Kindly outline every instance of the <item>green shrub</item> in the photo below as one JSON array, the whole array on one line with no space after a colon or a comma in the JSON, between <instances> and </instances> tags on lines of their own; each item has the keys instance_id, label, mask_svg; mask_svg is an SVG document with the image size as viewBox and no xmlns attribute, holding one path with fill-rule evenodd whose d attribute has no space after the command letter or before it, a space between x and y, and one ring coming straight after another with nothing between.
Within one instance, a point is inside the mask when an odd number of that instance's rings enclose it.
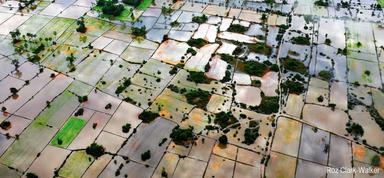
<instances>
[{"instance_id":1,"label":"green shrub","mask_svg":"<svg viewBox=\"0 0 384 178\"><path fill-rule=\"evenodd\" d=\"M297 36L299 37L294 37L291 39L293 44L306 45L310 45L310 39L309 37Z\"/></svg>"},{"instance_id":2,"label":"green shrub","mask_svg":"<svg viewBox=\"0 0 384 178\"><path fill-rule=\"evenodd\" d=\"M135 27L131 27L131 31L132 35L139 37L143 37L145 36L147 32L146 31L146 27L144 26L140 27L142 28Z\"/></svg>"},{"instance_id":3,"label":"green shrub","mask_svg":"<svg viewBox=\"0 0 384 178\"><path fill-rule=\"evenodd\" d=\"M143 0L123 0L122 2L128 5L130 5L134 7L136 7L140 5L142 1Z\"/></svg>"},{"instance_id":4,"label":"green shrub","mask_svg":"<svg viewBox=\"0 0 384 178\"><path fill-rule=\"evenodd\" d=\"M174 21L169 24L173 27L177 27L181 24L177 21Z\"/></svg>"},{"instance_id":5,"label":"green shrub","mask_svg":"<svg viewBox=\"0 0 384 178\"><path fill-rule=\"evenodd\" d=\"M331 71L323 70L318 73L318 75L322 78L326 80L330 80L332 77L332 72Z\"/></svg>"},{"instance_id":6,"label":"green shrub","mask_svg":"<svg viewBox=\"0 0 384 178\"><path fill-rule=\"evenodd\" d=\"M259 87L261 87L261 83L262 84L260 80L252 80L251 82L252 86Z\"/></svg>"},{"instance_id":7,"label":"green shrub","mask_svg":"<svg viewBox=\"0 0 384 178\"><path fill-rule=\"evenodd\" d=\"M328 2L327 0L318 0L313 3L317 6L320 6L327 7L329 3Z\"/></svg>"},{"instance_id":8,"label":"green shrub","mask_svg":"<svg viewBox=\"0 0 384 178\"><path fill-rule=\"evenodd\" d=\"M35 174L30 172L29 171L26 175L27 178L37 178L39 177Z\"/></svg>"},{"instance_id":9,"label":"green shrub","mask_svg":"<svg viewBox=\"0 0 384 178\"><path fill-rule=\"evenodd\" d=\"M219 81L223 83L231 81L231 74L230 70L226 70L225 75L222 80Z\"/></svg>"},{"instance_id":10,"label":"green shrub","mask_svg":"<svg viewBox=\"0 0 384 178\"><path fill-rule=\"evenodd\" d=\"M194 16L192 19L193 22L200 24L205 23L208 19L206 15L204 14L201 16Z\"/></svg>"},{"instance_id":11,"label":"green shrub","mask_svg":"<svg viewBox=\"0 0 384 178\"><path fill-rule=\"evenodd\" d=\"M248 28L239 24L231 24L229 28L228 27L227 31L237 33L245 33L248 29Z\"/></svg>"},{"instance_id":12,"label":"green shrub","mask_svg":"<svg viewBox=\"0 0 384 178\"><path fill-rule=\"evenodd\" d=\"M187 41L187 43L188 45L193 47L200 48L207 44L207 43L204 39L200 38L196 39L191 38L191 39Z\"/></svg>"},{"instance_id":13,"label":"green shrub","mask_svg":"<svg viewBox=\"0 0 384 178\"><path fill-rule=\"evenodd\" d=\"M283 60L283 67L288 70L295 72L297 72L302 74L306 74L307 72L307 68L304 64L304 63L295 59L289 58L285 58L281 59Z\"/></svg>"},{"instance_id":14,"label":"green shrub","mask_svg":"<svg viewBox=\"0 0 384 178\"><path fill-rule=\"evenodd\" d=\"M85 28L84 18L82 17L78 20L77 21L78 28L77 26L76 30L77 32L84 33L86 32L86 26ZM73 54L72 55L73 57Z\"/></svg>"},{"instance_id":15,"label":"green shrub","mask_svg":"<svg viewBox=\"0 0 384 178\"><path fill-rule=\"evenodd\" d=\"M174 10L170 7L167 7L163 6L162 9L162 13L165 15L170 15L173 11Z\"/></svg>"},{"instance_id":16,"label":"green shrub","mask_svg":"<svg viewBox=\"0 0 384 178\"><path fill-rule=\"evenodd\" d=\"M170 75L173 75L177 73L177 67L173 67L169 72Z\"/></svg>"},{"instance_id":17,"label":"green shrub","mask_svg":"<svg viewBox=\"0 0 384 178\"><path fill-rule=\"evenodd\" d=\"M258 43L254 44L249 44L248 47L251 52L253 52L266 55L267 56L271 55L272 53L272 48L267 45L264 43Z\"/></svg>"},{"instance_id":18,"label":"green shrub","mask_svg":"<svg viewBox=\"0 0 384 178\"><path fill-rule=\"evenodd\" d=\"M131 82L130 79L124 77L117 88L116 87L115 94L118 95L123 92L126 88L130 86Z\"/></svg>"},{"instance_id":19,"label":"green shrub","mask_svg":"<svg viewBox=\"0 0 384 178\"><path fill-rule=\"evenodd\" d=\"M378 155L376 155L372 157L371 161L371 165L378 167L380 166L380 161L381 163L380 156Z\"/></svg>"}]
</instances>

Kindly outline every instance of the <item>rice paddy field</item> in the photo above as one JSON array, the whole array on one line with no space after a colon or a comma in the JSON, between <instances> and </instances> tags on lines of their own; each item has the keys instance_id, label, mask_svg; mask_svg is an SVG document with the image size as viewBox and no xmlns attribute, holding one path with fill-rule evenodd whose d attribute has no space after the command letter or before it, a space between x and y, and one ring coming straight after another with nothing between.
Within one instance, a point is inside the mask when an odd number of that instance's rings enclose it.
<instances>
[{"instance_id":1,"label":"rice paddy field","mask_svg":"<svg viewBox=\"0 0 384 178\"><path fill-rule=\"evenodd\" d=\"M121 1L101 0L56 0L0 1L0 178L32 177L91 178L97 177L172 178L249 178L374 178L384 177L384 0L355 0L345 1L323 0L279 0L265 1L225 0L125 0ZM355 170L341 173L333 170Z\"/></svg>"}]
</instances>

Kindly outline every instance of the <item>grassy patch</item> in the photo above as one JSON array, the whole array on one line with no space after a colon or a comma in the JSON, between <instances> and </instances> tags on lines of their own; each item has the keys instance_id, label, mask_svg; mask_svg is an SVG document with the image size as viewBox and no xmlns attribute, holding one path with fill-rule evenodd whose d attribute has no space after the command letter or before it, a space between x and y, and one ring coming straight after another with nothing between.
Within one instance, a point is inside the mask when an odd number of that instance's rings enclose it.
<instances>
[{"instance_id":1,"label":"grassy patch","mask_svg":"<svg viewBox=\"0 0 384 178\"><path fill-rule=\"evenodd\" d=\"M379 3L381 7L384 8L384 0L378 0L378 5Z\"/></svg>"},{"instance_id":2,"label":"grassy patch","mask_svg":"<svg viewBox=\"0 0 384 178\"><path fill-rule=\"evenodd\" d=\"M59 176L62 177L81 177L82 175L86 170L92 162L94 160L91 156L87 155L85 151L75 151L77 152L73 152L66 161L64 165L59 171Z\"/></svg>"},{"instance_id":3,"label":"grassy patch","mask_svg":"<svg viewBox=\"0 0 384 178\"><path fill-rule=\"evenodd\" d=\"M151 5L153 0L143 0L137 8L137 9L145 11L143 10L145 10Z\"/></svg>"},{"instance_id":4,"label":"grassy patch","mask_svg":"<svg viewBox=\"0 0 384 178\"><path fill-rule=\"evenodd\" d=\"M58 146L56 147L61 147L65 148L66 147L71 143L81 130L86 124L86 121L82 119L75 117L71 117L67 122L60 130L56 135L52 141L51 140L51 145Z\"/></svg>"}]
</instances>

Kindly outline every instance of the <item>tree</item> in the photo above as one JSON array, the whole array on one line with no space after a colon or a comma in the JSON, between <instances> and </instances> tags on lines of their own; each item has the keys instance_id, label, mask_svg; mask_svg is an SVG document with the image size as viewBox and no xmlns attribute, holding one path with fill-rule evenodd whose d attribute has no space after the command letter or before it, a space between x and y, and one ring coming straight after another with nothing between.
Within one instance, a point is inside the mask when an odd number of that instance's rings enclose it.
<instances>
[{"instance_id":1,"label":"tree","mask_svg":"<svg viewBox=\"0 0 384 178\"><path fill-rule=\"evenodd\" d=\"M228 139L226 135L223 135L219 137L219 143L223 145L226 145L228 143Z\"/></svg>"},{"instance_id":2,"label":"tree","mask_svg":"<svg viewBox=\"0 0 384 178\"><path fill-rule=\"evenodd\" d=\"M78 27L77 27L76 31L81 33L85 33L87 29L85 26L84 19L83 17L80 17L79 21L78 19L77 22Z\"/></svg>"},{"instance_id":3,"label":"tree","mask_svg":"<svg viewBox=\"0 0 384 178\"><path fill-rule=\"evenodd\" d=\"M122 126L122 132L124 133L128 133L131 127L131 124L128 123Z\"/></svg>"},{"instance_id":4,"label":"tree","mask_svg":"<svg viewBox=\"0 0 384 178\"><path fill-rule=\"evenodd\" d=\"M101 145L95 144L97 143L92 143L91 145L86 148L86 153L96 158L100 157L101 156L105 153L105 150L103 146Z\"/></svg>"},{"instance_id":5,"label":"tree","mask_svg":"<svg viewBox=\"0 0 384 178\"><path fill-rule=\"evenodd\" d=\"M364 130L363 127L359 124L352 122L354 123L347 123L347 129L346 127L347 132L356 137L361 136L365 135L364 134Z\"/></svg>"},{"instance_id":6,"label":"tree","mask_svg":"<svg viewBox=\"0 0 384 178\"><path fill-rule=\"evenodd\" d=\"M30 172L29 171L26 175L27 178L37 178L39 177L35 174Z\"/></svg>"},{"instance_id":7,"label":"tree","mask_svg":"<svg viewBox=\"0 0 384 178\"><path fill-rule=\"evenodd\" d=\"M0 123L0 128L4 130L8 130L11 126L11 122L9 121L4 121Z\"/></svg>"},{"instance_id":8,"label":"tree","mask_svg":"<svg viewBox=\"0 0 384 178\"><path fill-rule=\"evenodd\" d=\"M376 155L372 157L371 161L371 165L376 166L376 167L380 166L380 161L381 163L380 156L378 155Z\"/></svg>"},{"instance_id":9,"label":"tree","mask_svg":"<svg viewBox=\"0 0 384 178\"><path fill-rule=\"evenodd\" d=\"M142 161L145 161L151 158L151 154L150 150L147 150L147 151L141 154L141 157Z\"/></svg>"}]
</instances>

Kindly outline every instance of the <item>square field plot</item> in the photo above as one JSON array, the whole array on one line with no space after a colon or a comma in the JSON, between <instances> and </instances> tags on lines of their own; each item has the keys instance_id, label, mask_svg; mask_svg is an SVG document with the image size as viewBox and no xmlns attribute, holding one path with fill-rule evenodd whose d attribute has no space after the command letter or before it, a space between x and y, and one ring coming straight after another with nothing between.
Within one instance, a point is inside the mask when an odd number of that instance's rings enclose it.
<instances>
[{"instance_id":1,"label":"square field plot","mask_svg":"<svg viewBox=\"0 0 384 178\"><path fill-rule=\"evenodd\" d=\"M300 158L308 160L322 164L326 164L327 162L329 146L329 137L330 137L329 133L310 126L304 124L302 133L301 140L299 155Z\"/></svg>"},{"instance_id":2,"label":"square field plot","mask_svg":"<svg viewBox=\"0 0 384 178\"><path fill-rule=\"evenodd\" d=\"M348 60L348 70L349 68L348 76L349 82L354 83L352 82L357 82L361 84L362 85L366 85L378 88L381 88L381 84L382 85L380 76L379 65L377 62L370 62L361 60L349 59Z\"/></svg>"}]
</instances>

